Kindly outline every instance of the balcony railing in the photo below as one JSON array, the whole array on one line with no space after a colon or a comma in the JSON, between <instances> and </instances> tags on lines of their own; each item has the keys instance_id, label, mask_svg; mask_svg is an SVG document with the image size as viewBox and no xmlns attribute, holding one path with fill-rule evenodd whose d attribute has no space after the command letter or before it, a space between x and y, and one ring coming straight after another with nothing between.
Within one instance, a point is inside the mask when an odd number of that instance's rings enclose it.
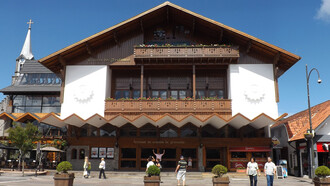
<instances>
[{"instance_id":1,"label":"balcony railing","mask_svg":"<svg viewBox=\"0 0 330 186\"><path fill-rule=\"evenodd\" d=\"M138 113L155 113L159 112L163 113L174 112L189 113L193 112L206 113L216 113L231 112L231 100L227 100L223 99L218 100L214 99L215 100L105 100L105 113L127 113L131 112Z\"/></svg>"},{"instance_id":2,"label":"balcony railing","mask_svg":"<svg viewBox=\"0 0 330 186\"><path fill-rule=\"evenodd\" d=\"M195 47L197 46L191 47L176 47L170 46L172 47L134 47L134 57L143 59L144 58L238 58L239 56L239 50L235 48L231 47L211 46Z\"/></svg>"}]
</instances>

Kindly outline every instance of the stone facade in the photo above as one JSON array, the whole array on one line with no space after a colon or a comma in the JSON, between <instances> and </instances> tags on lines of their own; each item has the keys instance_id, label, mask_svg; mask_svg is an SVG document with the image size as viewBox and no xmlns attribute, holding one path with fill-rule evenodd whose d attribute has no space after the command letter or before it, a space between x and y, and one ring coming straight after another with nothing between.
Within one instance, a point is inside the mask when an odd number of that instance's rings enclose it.
<instances>
[{"instance_id":1,"label":"stone facade","mask_svg":"<svg viewBox=\"0 0 330 186\"><path fill-rule=\"evenodd\" d=\"M66 159L72 164L73 168L73 170L83 170L84 158L81 157L80 159L79 155L81 149L82 151L82 148L85 152L85 156L90 156L90 146L70 146L66 151ZM106 171L109 170L113 171L114 170L118 170L119 163L118 165L119 159L119 148L114 147L114 159L109 159L105 158L106 166ZM99 168L100 158L91 158L88 160L92 163L91 164L92 171L96 171L100 169ZM76 152L76 159L72 159L72 154L74 149L78 150Z\"/></svg>"}]
</instances>

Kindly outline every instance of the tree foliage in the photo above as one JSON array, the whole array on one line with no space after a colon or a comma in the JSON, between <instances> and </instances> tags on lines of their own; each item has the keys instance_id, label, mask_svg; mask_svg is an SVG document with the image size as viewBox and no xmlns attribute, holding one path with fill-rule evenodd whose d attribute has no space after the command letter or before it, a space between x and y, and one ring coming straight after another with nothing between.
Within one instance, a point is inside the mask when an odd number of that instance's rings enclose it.
<instances>
[{"instance_id":1,"label":"tree foliage","mask_svg":"<svg viewBox=\"0 0 330 186\"><path fill-rule=\"evenodd\" d=\"M36 146L36 142L40 139L41 135L36 126L29 122L25 126L21 126L23 125L19 123L13 123L13 127L9 129L9 133L8 140L9 138L11 144L19 149L19 159L20 161L22 157L24 157L27 152L31 150ZM23 176L24 174L24 166L23 168Z\"/></svg>"}]
</instances>

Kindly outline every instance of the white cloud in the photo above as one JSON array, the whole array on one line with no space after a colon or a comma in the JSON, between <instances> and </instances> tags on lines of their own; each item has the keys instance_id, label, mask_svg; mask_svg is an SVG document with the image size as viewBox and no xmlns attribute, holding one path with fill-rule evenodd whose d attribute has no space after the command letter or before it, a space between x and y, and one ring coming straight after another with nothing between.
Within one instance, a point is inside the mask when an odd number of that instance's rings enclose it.
<instances>
[{"instance_id":1,"label":"white cloud","mask_svg":"<svg viewBox=\"0 0 330 186\"><path fill-rule=\"evenodd\" d=\"M321 6L317 13L316 18L322 20L327 21L325 22L330 22L330 0L322 0Z\"/></svg>"}]
</instances>

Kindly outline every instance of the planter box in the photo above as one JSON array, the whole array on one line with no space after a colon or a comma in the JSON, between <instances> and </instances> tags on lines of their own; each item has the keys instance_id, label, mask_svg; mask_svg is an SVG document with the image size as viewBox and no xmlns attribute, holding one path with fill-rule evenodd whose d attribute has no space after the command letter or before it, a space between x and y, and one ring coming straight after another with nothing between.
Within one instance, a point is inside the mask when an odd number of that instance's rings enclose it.
<instances>
[{"instance_id":1,"label":"planter box","mask_svg":"<svg viewBox=\"0 0 330 186\"><path fill-rule=\"evenodd\" d=\"M70 173L62 173L60 174L56 173L53 178L54 180L54 186L73 186L74 174L75 173L68 174Z\"/></svg>"},{"instance_id":2,"label":"planter box","mask_svg":"<svg viewBox=\"0 0 330 186\"><path fill-rule=\"evenodd\" d=\"M236 169L236 172L239 173L246 173L246 169Z\"/></svg>"},{"instance_id":3,"label":"planter box","mask_svg":"<svg viewBox=\"0 0 330 186\"><path fill-rule=\"evenodd\" d=\"M213 186L229 186L230 180L229 182L229 177L214 177L212 178Z\"/></svg>"},{"instance_id":4,"label":"planter box","mask_svg":"<svg viewBox=\"0 0 330 186\"><path fill-rule=\"evenodd\" d=\"M149 176L144 176L144 186L160 186L160 176L153 176L147 177Z\"/></svg>"},{"instance_id":5,"label":"planter box","mask_svg":"<svg viewBox=\"0 0 330 186\"><path fill-rule=\"evenodd\" d=\"M315 177L313 180L315 186L330 186L330 178L323 178Z\"/></svg>"}]
</instances>

